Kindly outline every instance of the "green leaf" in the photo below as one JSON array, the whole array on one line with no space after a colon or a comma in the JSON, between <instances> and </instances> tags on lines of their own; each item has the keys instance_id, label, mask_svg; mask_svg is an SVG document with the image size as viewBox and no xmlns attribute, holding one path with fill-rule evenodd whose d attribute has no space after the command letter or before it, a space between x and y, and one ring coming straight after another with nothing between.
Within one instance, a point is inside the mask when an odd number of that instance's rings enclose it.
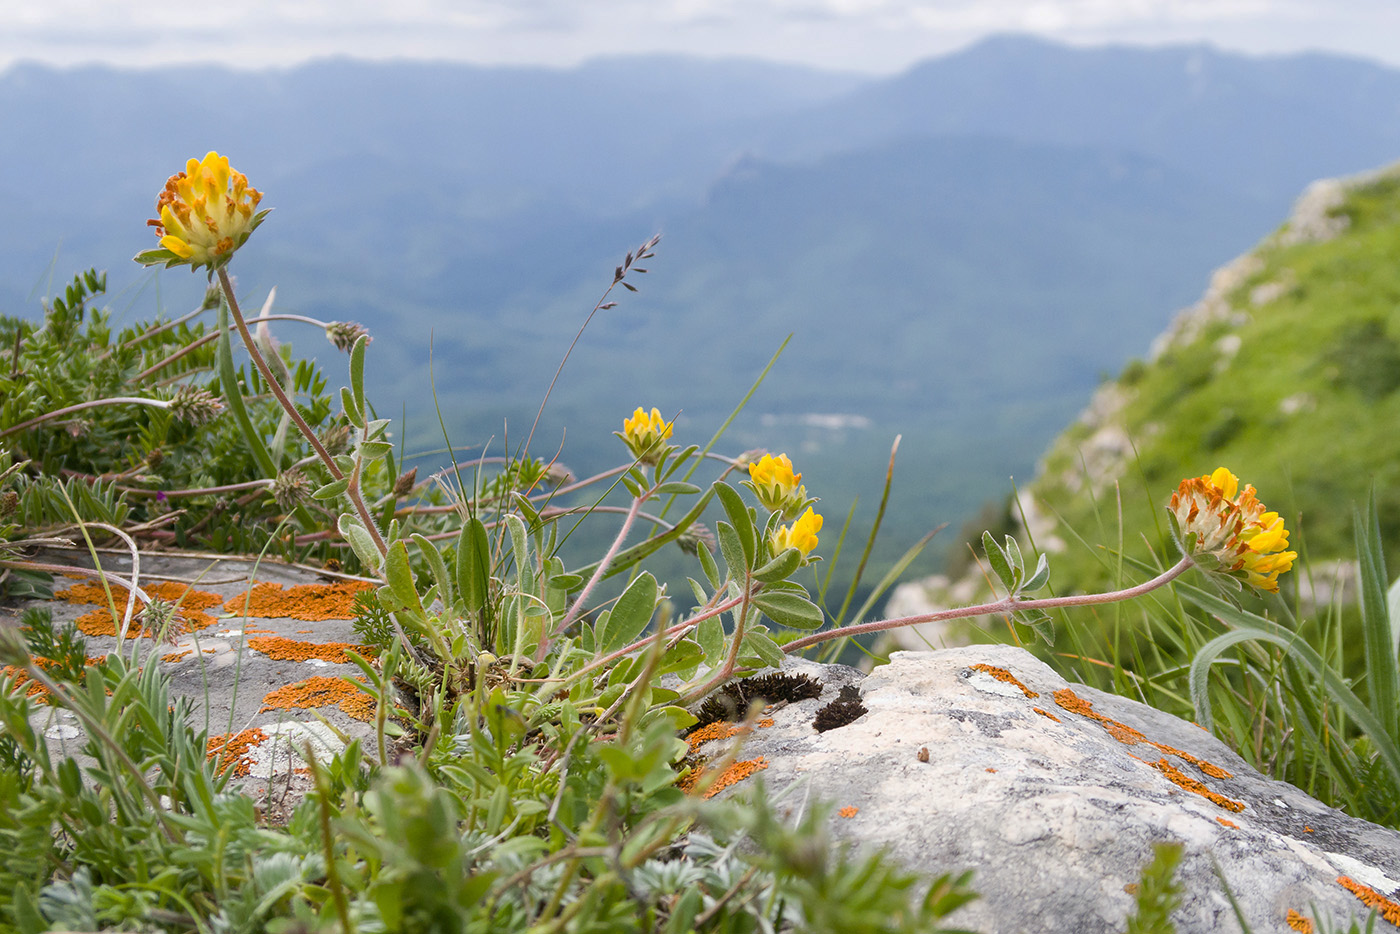
<instances>
[{"instance_id":1,"label":"green leaf","mask_svg":"<svg viewBox=\"0 0 1400 934\"><path fill-rule=\"evenodd\" d=\"M724 509L729 520L738 536L739 542L742 547L744 559L742 566L746 569L751 568L754 560L756 548L755 530L750 512L737 491L722 481L715 481L713 488ZM731 562L730 571L734 571L735 567Z\"/></svg>"},{"instance_id":2,"label":"green leaf","mask_svg":"<svg viewBox=\"0 0 1400 934\"><path fill-rule=\"evenodd\" d=\"M708 582L712 588L718 590L723 581L713 556L708 547L702 541L697 547L697 557ZM1396 586L1400 586L1399 581Z\"/></svg>"},{"instance_id":3,"label":"green leaf","mask_svg":"<svg viewBox=\"0 0 1400 934\"><path fill-rule=\"evenodd\" d=\"M709 597L704 588L700 583L693 578L687 577L687 582L691 589L696 601L697 605L702 605L706 603Z\"/></svg>"},{"instance_id":4,"label":"green leaf","mask_svg":"<svg viewBox=\"0 0 1400 934\"><path fill-rule=\"evenodd\" d=\"M601 622L597 637L600 652L604 654L610 653L635 641L647 627L651 620L655 609L658 590L656 579L650 572L645 572L636 578L616 601L606 622Z\"/></svg>"},{"instance_id":5,"label":"green leaf","mask_svg":"<svg viewBox=\"0 0 1400 934\"><path fill-rule=\"evenodd\" d=\"M1014 590L1014 584L1015 576L1012 571L1008 558L989 531L984 531L982 538L982 543L989 562L997 576L1009 590Z\"/></svg>"},{"instance_id":6,"label":"green leaf","mask_svg":"<svg viewBox=\"0 0 1400 934\"><path fill-rule=\"evenodd\" d=\"M551 576L550 585L565 591L572 591L578 589L585 582L582 576L570 573L559 573Z\"/></svg>"},{"instance_id":7,"label":"green leaf","mask_svg":"<svg viewBox=\"0 0 1400 934\"><path fill-rule=\"evenodd\" d=\"M682 639L666 651L656 671L658 675L695 668L704 659L704 652L697 643L688 639Z\"/></svg>"},{"instance_id":8,"label":"green leaf","mask_svg":"<svg viewBox=\"0 0 1400 934\"><path fill-rule=\"evenodd\" d=\"M360 443L358 450L361 456L366 460L374 460L382 457L392 452L393 448L392 443L380 441L365 441Z\"/></svg>"},{"instance_id":9,"label":"green leaf","mask_svg":"<svg viewBox=\"0 0 1400 934\"><path fill-rule=\"evenodd\" d=\"M700 492L700 487L689 483L678 481L664 482L655 488L654 493L661 495L678 495L695 494Z\"/></svg>"},{"instance_id":10,"label":"green leaf","mask_svg":"<svg viewBox=\"0 0 1400 934\"><path fill-rule=\"evenodd\" d=\"M366 348L370 338L367 334L362 334L355 342L351 350L349 364L349 373L355 411L359 413L365 413L364 370Z\"/></svg>"},{"instance_id":11,"label":"green leaf","mask_svg":"<svg viewBox=\"0 0 1400 934\"><path fill-rule=\"evenodd\" d=\"M711 667L716 667L722 662L725 648L725 634L721 620L716 616L702 621L695 630L695 637L703 652L706 664Z\"/></svg>"},{"instance_id":12,"label":"green leaf","mask_svg":"<svg viewBox=\"0 0 1400 934\"><path fill-rule=\"evenodd\" d=\"M1019 582L1024 571L1025 565L1019 546L1014 536L1008 535L1005 538L1005 547L1006 553Z\"/></svg>"},{"instance_id":13,"label":"green leaf","mask_svg":"<svg viewBox=\"0 0 1400 934\"><path fill-rule=\"evenodd\" d=\"M1367 674L1366 679L1372 709L1385 724L1392 739L1400 739L1396 727L1400 720L1400 676L1386 592L1388 581L1382 547L1374 489L1372 489L1365 518L1358 512L1354 514L1356 543L1360 569L1360 598Z\"/></svg>"},{"instance_id":14,"label":"green leaf","mask_svg":"<svg viewBox=\"0 0 1400 934\"><path fill-rule=\"evenodd\" d=\"M340 393L343 410L348 420L356 427L362 429L366 426L363 411L356 408L353 396L347 387L341 387Z\"/></svg>"},{"instance_id":15,"label":"green leaf","mask_svg":"<svg viewBox=\"0 0 1400 934\"><path fill-rule=\"evenodd\" d=\"M658 713L670 721L672 729L677 731L688 728L698 722L698 718L683 707L671 706L667 706L656 709Z\"/></svg>"},{"instance_id":16,"label":"green leaf","mask_svg":"<svg viewBox=\"0 0 1400 934\"><path fill-rule=\"evenodd\" d=\"M785 655L780 646L764 633L756 631L750 631L744 635L740 651L751 654L757 657L767 665L775 668L780 667L785 659Z\"/></svg>"},{"instance_id":17,"label":"green leaf","mask_svg":"<svg viewBox=\"0 0 1400 934\"><path fill-rule=\"evenodd\" d=\"M1023 584L1020 593L1034 593L1045 587L1048 583L1050 574L1047 555L1043 553L1039 555L1036 569L1032 577Z\"/></svg>"},{"instance_id":18,"label":"green leaf","mask_svg":"<svg viewBox=\"0 0 1400 934\"><path fill-rule=\"evenodd\" d=\"M771 583L785 579L800 567L802 562L801 552L795 548L787 548L782 553L754 571L752 575L755 579L765 583Z\"/></svg>"},{"instance_id":19,"label":"green leaf","mask_svg":"<svg viewBox=\"0 0 1400 934\"><path fill-rule=\"evenodd\" d=\"M421 612L422 608L415 585L405 545L402 540L398 540L389 545L385 561L385 579L401 606Z\"/></svg>"},{"instance_id":20,"label":"green leaf","mask_svg":"<svg viewBox=\"0 0 1400 934\"><path fill-rule=\"evenodd\" d=\"M311 495L314 500L328 500L333 499L344 493L348 487L349 483L349 478L344 477L326 484L314 491Z\"/></svg>"},{"instance_id":21,"label":"green leaf","mask_svg":"<svg viewBox=\"0 0 1400 934\"><path fill-rule=\"evenodd\" d=\"M536 594L536 578L534 562L530 552L528 534L524 521L516 514L507 514L504 519L511 540L520 592L531 594Z\"/></svg>"},{"instance_id":22,"label":"green leaf","mask_svg":"<svg viewBox=\"0 0 1400 934\"><path fill-rule=\"evenodd\" d=\"M485 527L477 517L470 517L463 526L459 534L456 550L456 570L458 591L461 595L467 610L474 613L482 610L488 598L490 569L490 547Z\"/></svg>"},{"instance_id":23,"label":"green leaf","mask_svg":"<svg viewBox=\"0 0 1400 934\"><path fill-rule=\"evenodd\" d=\"M716 523L716 534L721 554L725 562L730 577L742 579L748 568L743 547L738 532L728 523L722 520Z\"/></svg>"},{"instance_id":24,"label":"green leaf","mask_svg":"<svg viewBox=\"0 0 1400 934\"><path fill-rule=\"evenodd\" d=\"M411 536L434 576L443 604L449 608L453 603L453 584L441 554L435 544L425 536L420 533L415 532Z\"/></svg>"},{"instance_id":25,"label":"green leaf","mask_svg":"<svg viewBox=\"0 0 1400 934\"><path fill-rule=\"evenodd\" d=\"M174 261L181 261L180 257L172 251L163 248L139 252L133 259L133 261L144 266L163 264L169 265Z\"/></svg>"},{"instance_id":26,"label":"green leaf","mask_svg":"<svg viewBox=\"0 0 1400 934\"><path fill-rule=\"evenodd\" d=\"M360 521L350 514L343 514L338 521L338 530L350 545L362 564L374 574L379 574L382 558L372 537Z\"/></svg>"},{"instance_id":27,"label":"green leaf","mask_svg":"<svg viewBox=\"0 0 1400 934\"><path fill-rule=\"evenodd\" d=\"M790 628L803 629L814 629L824 623L824 616L821 610L809 600L798 594L786 592L761 592L753 598L753 604L776 623Z\"/></svg>"}]
</instances>

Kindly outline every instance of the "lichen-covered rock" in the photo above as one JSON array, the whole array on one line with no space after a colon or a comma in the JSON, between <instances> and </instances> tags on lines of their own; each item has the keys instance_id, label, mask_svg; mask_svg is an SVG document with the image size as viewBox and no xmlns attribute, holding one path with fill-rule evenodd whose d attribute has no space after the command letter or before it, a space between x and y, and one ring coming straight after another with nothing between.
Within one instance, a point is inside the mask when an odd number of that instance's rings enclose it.
<instances>
[{"instance_id":1,"label":"lichen-covered rock","mask_svg":"<svg viewBox=\"0 0 1400 934\"><path fill-rule=\"evenodd\" d=\"M359 643L352 623L356 594L373 585L361 580L327 578L310 569L269 561L162 554L142 555L137 586L142 594L157 601L158 611L140 612L140 601L133 601L134 616L126 620L129 591L113 583L111 592L118 614L112 615L105 590L82 570L90 565L80 553L54 553L47 560L73 564L73 580L56 579L54 600L25 603L49 608L58 627L73 623L84 637L89 664L97 664L112 651L140 665L157 664L169 675L171 697L191 699L194 709L191 727L208 733L208 753L221 771L232 771L231 784L260 801L280 802L286 811L312 785L305 760L308 749L323 762L345 747L346 738L361 740L367 750L376 748L375 699L344 679L365 677L345 652L349 650L373 661L375 650ZM85 733L71 711L40 704L33 718L34 727L45 735L55 756L73 755L84 762ZM132 561L123 555L103 555L103 569L130 581Z\"/></svg>"},{"instance_id":2,"label":"lichen-covered rock","mask_svg":"<svg viewBox=\"0 0 1400 934\"><path fill-rule=\"evenodd\" d=\"M857 685L868 713L845 726L819 733L811 725L816 709L836 691L774 711L771 725L742 737L744 760L763 759L765 770L725 792L734 795L760 779L793 811L811 797L832 802L834 832L860 844L888 848L897 861L931 874L973 868L980 897L949 920L984 932L1040 934L1122 932L1135 903L1131 892L1157 843L1177 842L1186 848L1178 879L1185 885L1184 901L1173 917L1181 934L1239 930L1225 890L1228 885L1254 932L1288 931L1289 912L1335 924L1369 913L1356 894L1363 886L1392 899L1400 885L1400 835L1327 807L1294 787L1263 777L1203 729L1136 702L1065 682L1043 663L1014 646L977 646L933 652L900 652ZM792 670L821 675L821 666L797 660Z\"/></svg>"}]
</instances>

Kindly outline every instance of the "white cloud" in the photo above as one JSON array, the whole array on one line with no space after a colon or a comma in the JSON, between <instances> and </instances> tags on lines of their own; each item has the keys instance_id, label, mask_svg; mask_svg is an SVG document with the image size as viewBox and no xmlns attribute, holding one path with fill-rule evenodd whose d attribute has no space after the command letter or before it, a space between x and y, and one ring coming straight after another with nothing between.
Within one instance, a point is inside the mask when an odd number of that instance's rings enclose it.
<instances>
[{"instance_id":1,"label":"white cloud","mask_svg":"<svg viewBox=\"0 0 1400 934\"><path fill-rule=\"evenodd\" d=\"M369 58L422 58L566 65L597 55L657 51L712 55L743 55L871 71L896 71L918 59L963 45L991 32L1024 31L1075 42L1209 41L1253 53L1317 48L1385 59L1400 65L1400 5L1387 0L604 0L354 0L234 0L192 8L169 0L8 0L0 5L0 67L23 58L62 64L97 61L128 65L207 61L250 67L287 64L335 54Z\"/></svg>"}]
</instances>

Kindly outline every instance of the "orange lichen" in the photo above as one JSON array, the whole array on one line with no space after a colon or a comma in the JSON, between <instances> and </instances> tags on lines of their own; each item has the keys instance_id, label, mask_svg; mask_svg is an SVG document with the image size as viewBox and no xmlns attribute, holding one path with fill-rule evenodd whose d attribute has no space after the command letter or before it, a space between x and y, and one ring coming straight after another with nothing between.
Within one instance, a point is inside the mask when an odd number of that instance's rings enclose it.
<instances>
[{"instance_id":1,"label":"orange lichen","mask_svg":"<svg viewBox=\"0 0 1400 934\"><path fill-rule=\"evenodd\" d=\"M1309 833L1313 833L1314 829L1309 826L1303 826L1303 832Z\"/></svg>"},{"instance_id":2,"label":"orange lichen","mask_svg":"<svg viewBox=\"0 0 1400 934\"><path fill-rule=\"evenodd\" d=\"M177 663L193 653L193 648L180 651L172 652L162 655L160 661L168 663Z\"/></svg>"},{"instance_id":3,"label":"orange lichen","mask_svg":"<svg viewBox=\"0 0 1400 934\"><path fill-rule=\"evenodd\" d=\"M269 737L259 728L253 727L232 735L222 734L209 737L206 744L206 758L212 761L217 759L215 766L220 776L232 768L236 776L242 777L248 775L253 761L247 754L252 748L257 746Z\"/></svg>"},{"instance_id":4,"label":"orange lichen","mask_svg":"<svg viewBox=\"0 0 1400 934\"><path fill-rule=\"evenodd\" d=\"M718 775L702 794L703 798L711 798L722 790L747 778L755 772L766 769L768 765L765 758L761 756L755 759L735 762ZM683 779L677 786L684 792L691 793L705 776L709 775L711 770L705 769L697 769Z\"/></svg>"},{"instance_id":5,"label":"orange lichen","mask_svg":"<svg viewBox=\"0 0 1400 934\"><path fill-rule=\"evenodd\" d=\"M1223 817L1216 817L1217 822L1226 827L1232 829L1239 829L1237 824Z\"/></svg>"},{"instance_id":6,"label":"orange lichen","mask_svg":"<svg viewBox=\"0 0 1400 934\"><path fill-rule=\"evenodd\" d=\"M223 609L230 614L270 618L290 618L307 621L320 621L334 619L351 619L355 617L354 605L357 594L374 586L371 582L357 581L339 581L334 583L300 585L287 588L275 583L262 583L226 602Z\"/></svg>"},{"instance_id":7,"label":"orange lichen","mask_svg":"<svg viewBox=\"0 0 1400 934\"><path fill-rule=\"evenodd\" d=\"M1243 811L1246 806L1243 802L1233 800L1210 790L1205 784L1186 775L1171 765L1165 757L1155 762L1146 763L1181 788L1204 797L1222 808L1235 812Z\"/></svg>"},{"instance_id":8,"label":"orange lichen","mask_svg":"<svg viewBox=\"0 0 1400 934\"><path fill-rule=\"evenodd\" d=\"M312 634L316 631L308 629L309 630L299 630L295 631L295 634Z\"/></svg>"},{"instance_id":9,"label":"orange lichen","mask_svg":"<svg viewBox=\"0 0 1400 934\"><path fill-rule=\"evenodd\" d=\"M336 642L324 643L311 643L278 636L257 636L247 640L248 647L275 660L286 661L303 661L314 659L343 664L350 662L345 650L351 650L365 658L375 658L376 650L371 647L357 644Z\"/></svg>"},{"instance_id":10,"label":"orange lichen","mask_svg":"<svg viewBox=\"0 0 1400 934\"><path fill-rule=\"evenodd\" d=\"M0 675L10 679L10 688L16 691L28 684L24 691L26 697L33 698L40 703L49 703L49 690L42 684L33 680L26 668L18 666L2 666L0 670ZM60 665L57 660L41 656L33 656L32 660L37 667L46 672ZM99 664L105 659L101 656L85 656L85 664L89 666Z\"/></svg>"},{"instance_id":11,"label":"orange lichen","mask_svg":"<svg viewBox=\"0 0 1400 934\"><path fill-rule=\"evenodd\" d=\"M1162 752L1188 762L1195 766L1208 776L1219 779L1225 779L1233 777L1232 773L1207 761L1186 752L1161 743L1154 742L1150 743Z\"/></svg>"},{"instance_id":12,"label":"orange lichen","mask_svg":"<svg viewBox=\"0 0 1400 934\"><path fill-rule=\"evenodd\" d=\"M992 767L988 767L983 770L988 773L996 773L997 769Z\"/></svg>"},{"instance_id":13,"label":"orange lichen","mask_svg":"<svg viewBox=\"0 0 1400 934\"><path fill-rule=\"evenodd\" d=\"M1023 684L1007 669L982 663L978 663L969 667L975 670L981 671L990 675L997 680L1013 685L1018 688L1029 698L1039 697L1039 693L1032 691Z\"/></svg>"},{"instance_id":14,"label":"orange lichen","mask_svg":"<svg viewBox=\"0 0 1400 934\"><path fill-rule=\"evenodd\" d=\"M1039 707L1031 707L1034 712L1055 722L1063 722L1057 716Z\"/></svg>"},{"instance_id":15,"label":"orange lichen","mask_svg":"<svg viewBox=\"0 0 1400 934\"><path fill-rule=\"evenodd\" d=\"M1069 687L1054 692L1054 699L1063 709L1100 723L1115 739L1127 745L1146 743L1164 753L1178 758L1191 764L1210 777L1220 779L1232 778L1232 773L1194 755L1167 745L1150 740L1140 731L1095 711L1092 703L1078 696Z\"/></svg>"},{"instance_id":16,"label":"orange lichen","mask_svg":"<svg viewBox=\"0 0 1400 934\"><path fill-rule=\"evenodd\" d=\"M353 718L368 722L374 719L376 707L373 697L340 677L311 677L277 689L265 695L260 712L279 709L284 710L298 708L307 709L334 705Z\"/></svg>"},{"instance_id":17,"label":"orange lichen","mask_svg":"<svg viewBox=\"0 0 1400 934\"><path fill-rule=\"evenodd\" d=\"M1139 890L1139 883L1126 883L1123 887L1124 892L1131 895L1135 895Z\"/></svg>"},{"instance_id":18,"label":"orange lichen","mask_svg":"<svg viewBox=\"0 0 1400 934\"><path fill-rule=\"evenodd\" d=\"M217 594L195 590L184 584L162 581L145 588L147 596L178 606L176 617L181 625L174 627L174 633L181 634L203 630L214 624L216 618L202 611L221 604L224 599ZM100 585L80 582L67 590L54 593L55 598L79 605L98 605L100 609L79 616L74 624L86 635L116 637L120 630L107 605L107 595ZM111 584L112 599L121 611L125 608L129 592L119 585ZM127 638L131 639L159 634L134 623L128 627Z\"/></svg>"},{"instance_id":19,"label":"orange lichen","mask_svg":"<svg viewBox=\"0 0 1400 934\"><path fill-rule=\"evenodd\" d=\"M709 741L725 739L748 732L741 724L720 720L709 723L695 730L686 737L686 741L689 747L691 755L695 755L701 745ZM761 728L772 727L775 722L773 718L765 718L758 721L756 727Z\"/></svg>"},{"instance_id":20,"label":"orange lichen","mask_svg":"<svg viewBox=\"0 0 1400 934\"><path fill-rule=\"evenodd\" d=\"M686 737L686 741L693 755L701 745L712 740L727 739L737 734L740 730L735 724L725 721L715 721L696 730Z\"/></svg>"},{"instance_id":21,"label":"orange lichen","mask_svg":"<svg viewBox=\"0 0 1400 934\"><path fill-rule=\"evenodd\" d=\"M10 679L10 686L12 690L18 692L21 688L26 697L33 698L42 703L48 703L49 691L43 684L33 681L28 671L24 668L16 666L4 666L0 671L0 675ZM35 657L35 661L42 669L44 662L49 660ZM28 684L27 688L23 687Z\"/></svg>"},{"instance_id":22,"label":"orange lichen","mask_svg":"<svg viewBox=\"0 0 1400 934\"><path fill-rule=\"evenodd\" d=\"M853 818L858 812L860 808L853 806L847 806L839 809L837 813L841 818Z\"/></svg>"},{"instance_id":23,"label":"orange lichen","mask_svg":"<svg viewBox=\"0 0 1400 934\"><path fill-rule=\"evenodd\" d=\"M1338 877L1336 881L1350 892L1363 903L1366 907L1374 909L1387 921L1394 925L1400 926L1400 905L1370 887L1361 884L1344 875Z\"/></svg>"},{"instance_id":24,"label":"orange lichen","mask_svg":"<svg viewBox=\"0 0 1400 934\"><path fill-rule=\"evenodd\" d=\"M1290 928L1303 934L1313 934L1314 928L1312 921L1308 918L1296 910L1291 908L1287 910L1286 918L1286 922Z\"/></svg>"}]
</instances>

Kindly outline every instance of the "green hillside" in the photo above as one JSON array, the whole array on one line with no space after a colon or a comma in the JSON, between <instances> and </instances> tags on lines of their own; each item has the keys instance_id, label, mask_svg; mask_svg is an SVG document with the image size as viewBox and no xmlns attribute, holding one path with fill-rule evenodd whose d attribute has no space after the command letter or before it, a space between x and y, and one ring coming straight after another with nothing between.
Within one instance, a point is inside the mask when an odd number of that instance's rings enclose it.
<instances>
[{"instance_id":1,"label":"green hillside","mask_svg":"<svg viewBox=\"0 0 1400 934\"><path fill-rule=\"evenodd\" d=\"M1400 169L1399 165L1352 179L1319 183L1308 190L1287 224L1249 253L1218 272L1207 295L1156 341L1147 359L1131 361L1117 378L1104 384L1083 416L1052 445L1031 490L1035 504L1061 521L1041 528L1037 543L1056 551L1062 538L1066 546L1052 562L1057 590L1086 589L1104 581L1103 553L1076 544L1070 528L1093 544L1118 541L1116 487L1120 489L1125 552L1140 557L1165 541L1163 506L1180 479L1227 465L1287 520L1296 547L1314 564L1353 556L1352 513L1374 483L1390 568L1400 567L1400 353Z\"/></svg>"}]
</instances>

